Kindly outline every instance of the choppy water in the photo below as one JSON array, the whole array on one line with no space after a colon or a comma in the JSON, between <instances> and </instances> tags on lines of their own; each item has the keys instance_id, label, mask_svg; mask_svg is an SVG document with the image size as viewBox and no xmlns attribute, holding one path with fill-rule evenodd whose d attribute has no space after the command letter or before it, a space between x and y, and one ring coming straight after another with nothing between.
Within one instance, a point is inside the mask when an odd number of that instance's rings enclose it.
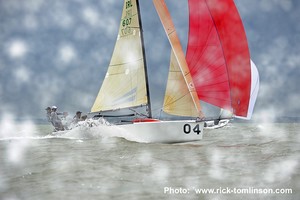
<instances>
[{"instance_id":1,"label":"choppy water","mask_svg":"<svg viewBox=\"0 0 300 200\"><path fill-rule=\"evenodd\" d=\"M300 199L300 137L299 132L300 124L238 124L234 123L222 129L214 130L206 130L202 141L189 143L175 144L146 144L133 142L117 137L111 137L110 130L90 131L86 130L74 131L66 135L54 137L48 135L51 131L51 127L44 125L35 126L26 123L16 126L2 123L0 133L0 199L8 200L71 199ZM292 194L254 194L253 189L292 189ZM224 191L213 194L201 194L198 189L218 189ZM241 192L241 188L249 188L249 195Z\"/></svg>"}]
</instances>

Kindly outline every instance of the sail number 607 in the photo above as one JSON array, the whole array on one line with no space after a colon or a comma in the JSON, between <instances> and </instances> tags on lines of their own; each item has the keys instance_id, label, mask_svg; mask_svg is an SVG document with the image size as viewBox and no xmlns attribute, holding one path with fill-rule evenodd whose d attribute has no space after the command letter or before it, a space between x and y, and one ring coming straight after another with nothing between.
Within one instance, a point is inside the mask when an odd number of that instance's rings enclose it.
<instances>
[{"instance_id":1,"label":"sail number 607","mask_svg":"<svg viewBox=\"0 0 300 200\"><path fill-rule=\"evenodd\" d=\"M201 133L201 129L198 123L195 127L191 128L193 127L189 124L184 124L183 129L184 133L187 134L191 133L192 131L198 135Z\"/></svg>"}]
</instances>

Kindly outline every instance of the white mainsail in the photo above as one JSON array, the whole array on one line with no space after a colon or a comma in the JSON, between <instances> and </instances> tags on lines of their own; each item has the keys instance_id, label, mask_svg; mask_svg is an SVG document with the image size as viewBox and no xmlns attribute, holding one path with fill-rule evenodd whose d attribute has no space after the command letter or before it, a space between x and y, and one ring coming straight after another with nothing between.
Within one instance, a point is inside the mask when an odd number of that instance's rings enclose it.
<instances>
[{"instance_id":1,"label":"white mainsail","mask_svg":"<svg viewBox=\"0 0 300 200\"><path fill-rule=\"evenodd\" d=\"M126 0L124 3L121 21L119 29L118 36L110 63L104 80L94 103L91 109L91 112L95 112L113 110L124 108L134 107L148 104L147 87L145 73L145 59L143 54L142 37L137 1L135 0Z\"/></svg>"}]
</instances>

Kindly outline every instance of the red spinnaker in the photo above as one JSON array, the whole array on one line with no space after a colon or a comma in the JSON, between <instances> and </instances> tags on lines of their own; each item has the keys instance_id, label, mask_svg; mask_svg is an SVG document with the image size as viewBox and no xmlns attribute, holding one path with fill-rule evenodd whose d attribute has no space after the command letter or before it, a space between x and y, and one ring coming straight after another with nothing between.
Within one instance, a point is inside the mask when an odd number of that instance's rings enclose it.
<instances>
[{"instance_id":1,"label":"red spinnaker","mask_svg":"<svg viewBox=\"0 0 300 200\"><path fill-rule=\"evenodd\" d=\"M233 0L189 0L189 37L186 58L197 92L199 99L224 109L232 109L233 113L238 116L247 116L251 86L251 78L250 55L246 36L242 22Z\"/></svg>"}]
</instances>

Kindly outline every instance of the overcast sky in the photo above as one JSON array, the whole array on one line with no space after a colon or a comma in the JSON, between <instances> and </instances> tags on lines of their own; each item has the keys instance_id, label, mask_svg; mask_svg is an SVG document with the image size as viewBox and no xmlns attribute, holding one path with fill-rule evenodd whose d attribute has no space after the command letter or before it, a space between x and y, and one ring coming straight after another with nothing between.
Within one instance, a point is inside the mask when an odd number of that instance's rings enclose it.
<instances>
[{"instance_id":1,"label":"overcast sky","mask_svg":"<svg viewBox=\"0 0 300 200\"><path fill-rule=\"evenodd\" d=\"M77 110L85 112L89 111L97 94L109 63L117 35L123 2L119 0L12 0L6 1L0 0L0 104L0 117L5 116L9 113L22 118L43 118L46 106L56 105L62 111L73 113ZM298 0L235 0L246 30L252 59L257 65L260 75L261 86L255 110L254 117L258 119L276 116L299 116L300 82L300 4ZM170 47L151 0L142 0L140 3L143 23L151 92L154 112L156 114L162 104L169 62ZM186 0L166 0L184 48L186 47L188 9Z\"/></svg>"}]
</instances>

